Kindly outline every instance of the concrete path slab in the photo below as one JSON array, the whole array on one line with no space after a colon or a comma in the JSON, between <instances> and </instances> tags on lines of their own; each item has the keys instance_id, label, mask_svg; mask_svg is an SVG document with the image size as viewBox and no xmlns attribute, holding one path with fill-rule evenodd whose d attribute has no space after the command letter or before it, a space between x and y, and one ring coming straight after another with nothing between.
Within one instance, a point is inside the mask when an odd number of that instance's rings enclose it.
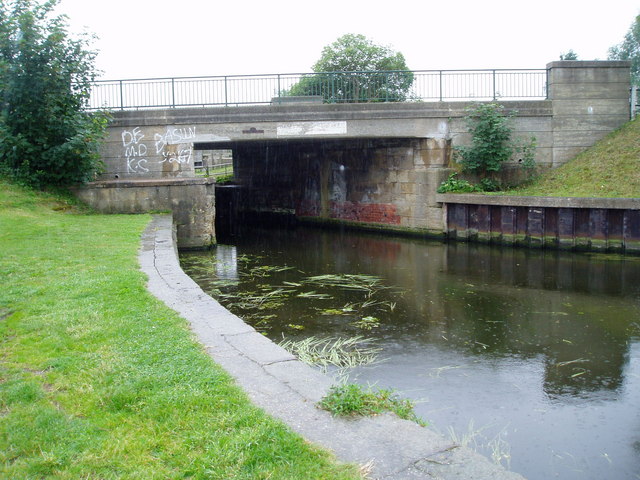
<instances>
[{"instance_id":1,"label":"concrete path slab","mask_svg":"<svg viewBox=\"0 0 640 480\"><path fill-rule=\"evenodd\" d=\"M523 480L522 476L504 469L468 448L462 447L434 432L409 421L402 420L391 414L353 419L337 418L316 407L317 402L325 395L332 384L331 378L297 360L293 355L267 339L207 295L180 268L171 215L154 215L153 219L143 235L139 257L141 269L147 274L149 291L188 321L197 337L211 357L228 372L247 393L255 404L282 421L306 439L333 452L340 461L370 466L370 479Z\"/></svg>"}]
</instances>

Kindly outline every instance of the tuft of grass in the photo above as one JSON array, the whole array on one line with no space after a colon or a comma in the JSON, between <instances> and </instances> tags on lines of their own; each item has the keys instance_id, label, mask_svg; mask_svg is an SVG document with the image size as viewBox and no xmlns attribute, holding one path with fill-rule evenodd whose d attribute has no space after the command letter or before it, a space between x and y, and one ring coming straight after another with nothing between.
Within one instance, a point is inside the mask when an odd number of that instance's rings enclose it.
<instances>
[{"instance_id":1,"label":"tuft of grass","mask_svg":"<svg viewBox=\"0 0 640 480\"><path fill-rule=\"evenodd\" d=\"M338 464L330 454L312 446L281 423L254 406L228 374L215 364L193 337L185 321L147 292L137 258L141 234L150 219L149 215L86 215L83 208L61 197L16 187L0 179L0 376L0 478L38 478L67 479L86 478L131 479L223 478L256 479L360 478L355 466Z\"/></svg>"},{"instance_id":2,"label":"tuft of grass","mask_svg":"<svg viewBox=\"0 0 640 480\"><path fill-rule=\"evenodd\" d=\"M503 193L509 195L580 197L609 197L636 198L640 197L640 118L636 118L605 137L592 147L558 168L544 172L538 180L528 186L511 190Z\"/></svg>"},{"instance_id":3,"label":"tuft of grass","mask_svg":"<svg viewBox=\"0 0 640 480\"><path fill-rule=\"evenodd\" d=\"M413 421L423 426L428 425L425 421L417 416L414 411L414 405L410 400L400 398L393 390L387 389L374 390L370 387L366 388L358 384L345 384L331 387L330 392L318 403L319 407L337 416L370 416L388 412L394 413L400 418Z\"/></svg>"}]
</instances>

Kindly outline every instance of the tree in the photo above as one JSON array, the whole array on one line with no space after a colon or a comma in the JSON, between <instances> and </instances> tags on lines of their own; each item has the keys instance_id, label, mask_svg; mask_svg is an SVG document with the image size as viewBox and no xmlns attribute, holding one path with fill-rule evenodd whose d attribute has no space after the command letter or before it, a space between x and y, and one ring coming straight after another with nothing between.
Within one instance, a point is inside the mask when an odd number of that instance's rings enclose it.
<instances>
[{"instance_id":1,"label":"tree","mask_svg":"<svg viewBox=\"0 0 640 480\"><path fill-rule=\"evenodd\" d=\"M41 188L53 185L61 186L85 182L91 179L101 166L98 150L104 134L107 120L106 112L86 112L91 86L95 78L94 62L96 53L87 49L88 38L71 39L68 35L65 16L53 16L53 10L61 0L50 0L40 4L37 0L14 0L10 2L0 2L0 171L22 183Z\"/></svg>"},{"instance_id":2,"label":"tree","mask_svg":"<svg viewBox=\"0 0 640 480\"><path fill-rule=\"evenodd\" d=\"M406 99L414 79L413 74L406 65L404 57L401 53L393 51L388 47L377 45L362 35L346 34L322 50L321 57L312 68L314 74L305 76L286 93L290 95L321 95L328 102L396 101L402 101Z\"/></svg>"},{"instance_id":3,"label":"tree","mask_svg":"<svg viewBox=\"0 0 640 480\"><path fill-rule=\"evenodd\" d=\"M626 34L623 41L619 44L610 48L608 58L610 60L626 60L631 61L631 73L633 84L640 85L640 15L638 15Z\"/></svg>"},{"instance_id":4,"label":"tree","mask_svg":"<svg viewBox=\"0 0 640 480\"><path fill-rule=\"evenodd\" d=\"M578 59L578 55L571 49L566 53L562 53L560 56L560 60L571 61L579 60Z\"/></svg>"}]
</instances>

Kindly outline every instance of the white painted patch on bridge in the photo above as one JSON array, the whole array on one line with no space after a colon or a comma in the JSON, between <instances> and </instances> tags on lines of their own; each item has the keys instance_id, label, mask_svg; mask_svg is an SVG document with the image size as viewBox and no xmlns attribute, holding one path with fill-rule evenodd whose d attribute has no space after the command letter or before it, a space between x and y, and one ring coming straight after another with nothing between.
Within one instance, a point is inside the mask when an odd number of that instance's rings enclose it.
<instances>
[{"instance_id":1,"label":"white painted patch on bridge","mask_svg":"<svg viewBox=\"0 0 640 480\"><path fill-rule=\"evenodd\" d=\"M345 135L347 132L347 121L320 121L318 122L295 122L279 123L277 126L277 137L296 137L303 136L326 135Z\"/></svg>"}]
</instances>

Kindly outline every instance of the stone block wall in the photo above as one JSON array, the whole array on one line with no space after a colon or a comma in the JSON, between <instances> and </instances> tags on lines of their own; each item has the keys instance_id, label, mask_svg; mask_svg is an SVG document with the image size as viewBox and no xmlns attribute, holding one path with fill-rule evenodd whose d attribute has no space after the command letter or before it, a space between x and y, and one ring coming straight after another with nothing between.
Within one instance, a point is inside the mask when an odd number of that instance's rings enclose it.
<instances>
[{"instance_id":1,"label":"stone block wall","mask_svg":"<svg viewBox=\"0 0 640 480\"><path fill-rule=\"evenodd\" d=\"M630 96L630 66L628 62L616 61L558 61L547 64L548 74L548 97L552 105L553 153L552 166L559 166L629 120L630 116L629 102Z\"/></svg>"},{"instance_id":2,"label":"stone block wall","mask_svg":"<svg viewBox=\"0 0 640 480\"><path fill-rule=\"evenodd\" d=\"M105 181L95 182L75 190L75 195L101 213L118 214L131 214L163 211L172 213L177 232L178 247L187 249L206 248L215 243L214 221L215 213L214 182L209 179L195 179L184 179L128 181Z\"/></svg>"}]
</instances>

